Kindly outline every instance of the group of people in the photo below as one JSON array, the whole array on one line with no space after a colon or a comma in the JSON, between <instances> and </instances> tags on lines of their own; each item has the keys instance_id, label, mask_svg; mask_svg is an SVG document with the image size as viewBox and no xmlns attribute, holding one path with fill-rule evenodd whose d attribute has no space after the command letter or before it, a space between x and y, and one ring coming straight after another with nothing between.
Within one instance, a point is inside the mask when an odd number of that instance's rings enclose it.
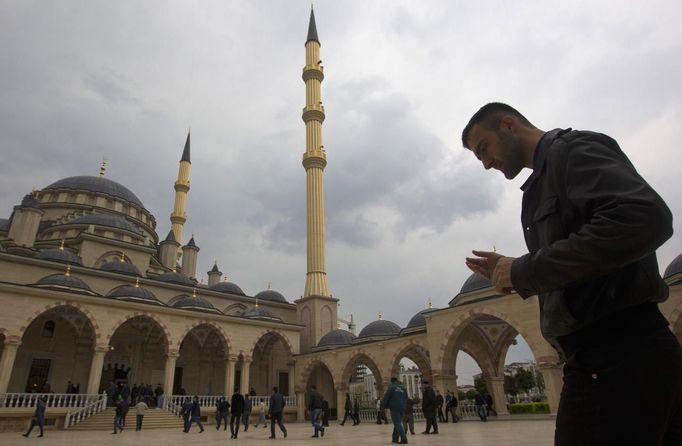
<instances>
[{"instance_id":1,"label":"group of people","mask_svg":"<svg viewBox=\"0 0 682 446\"><path fill-rule=\"evenodd\" d=\"M230 423L231 439L238 439L240 424L244 426L244 432L248 431L250 417L254 409L252 396L256 395L254 390L242 395L237 387L229 402L224 396L217 401L215 412L216 430L220 430L221 424L226 432L228 413L230 414ZM286 439L287 431L283 423L283 413L286 403L284 397L277 387L273 387L268 408L262 400L255 409L258 417L254 426L258 427L262 422L264 428L267 427L266 416L270 417L270 439L276 439L275 423L279 428ZM201 420L201 404L197 395L192 398L186 397L179 414L183 419L183 432L189 433L193 422L199 426L199 433L205 432Z\"/></svg>"},{"instance_id":2,"label":"group of people","mask_svg":"<svg viewBox=\"0 0 682 446\"><path fill-rule=\"evenodd\" d=\"M164 405L164 390L160 383L153 389L151 385L139 384L141 385L134 384L131 389L125 381L117 383L111 381L105 390L108 398L108 406L115 406L120 397L127 405L142 399L148 407L154 406L161 409Z\"/></svg>"}]
</instances>

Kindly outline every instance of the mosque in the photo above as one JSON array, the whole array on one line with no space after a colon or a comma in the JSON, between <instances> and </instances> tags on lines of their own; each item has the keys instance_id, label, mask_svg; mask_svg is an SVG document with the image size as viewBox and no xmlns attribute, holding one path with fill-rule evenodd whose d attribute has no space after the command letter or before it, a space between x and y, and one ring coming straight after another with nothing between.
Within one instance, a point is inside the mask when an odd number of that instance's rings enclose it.
<instances>
[{"instance_id":1,"label":"mosque","mask_svg":"<svg viewBox=\"0 0 682 446\"><path fill-rule=\"evenodd\" d=\"M46 390L60 394L71 381L85 395L99 395L109 382L162 384L166 394L229 395L237 387L244 393L252 389L265 396L277 385L291 404L288 418L304 419L304 393L314 383L330 403L332 413L341 408L360 365L370 370L377 395L382 393L392 376L397 376L402 358L409 358L419 369L407 385L417 389L419 378L428 379L441 391L457 389L456 363L459 351L467 352L479 365L499 413L505 413L504 362L508 349L519 334L525 339L543 376L551 413L557 410L562 375L558 355L540 335L537 297L524 300L517 295L498 295L483 276L471 275L445 308L426 308L413 316L405 328L380 318L361 329L358 335L338 327L337 303L328 286L325 260L324 173L327 163L321 129L326 115L320 96L324 75L315 18L311 10L302 75L307 99L302 113L306 134L306 149L301 158L306 177L307 227L307 269L303 297L293 301L271 288L251 296L225 278L216 263L208 273L208 284L199 283L196 270L200 247L183 233L191 174L190 134L181 153L170 232L162 239L156 231L157 221L133 191L106 176L104 167L98 176L71 176L26 194L7 219L0 219L0 405L7 406L8 396ZM670 288L670 298L659 306L682 342L682 254L665 269L664 277Z\"/></svg>"}]
</instances>

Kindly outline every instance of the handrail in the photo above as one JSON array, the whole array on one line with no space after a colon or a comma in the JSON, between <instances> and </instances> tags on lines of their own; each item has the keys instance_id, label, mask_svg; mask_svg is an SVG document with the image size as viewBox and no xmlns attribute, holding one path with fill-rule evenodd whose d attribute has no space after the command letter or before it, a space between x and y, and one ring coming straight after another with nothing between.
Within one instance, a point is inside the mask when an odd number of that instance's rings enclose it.
<instances>
[{"instance_id":1,"label":"handrail","mask_svg":"<svg viewBox=\"0 0 682 446\"><path fill-rule=\"evenodd\" d=\"M82 407L87 405L100 398L100 394L67 394L45 393L8 393L4 394L0 394L0 407L13 408L32 408L36 406L39 399L46 397L46 408L71 407Z\"/></svg>"},{"instance_id":2,"label":"handrail","mask_svg":"<svg viewBox=\"0 0 682 446\"><path fill-rule=\"evenodd\" d=\"M222 396L217 395L198 395L199 403L203 408L215 408L219 400ZM192 395L169 395L165 400L164 405L171 404L180 407L186 398L194 399ZM257 407L262 402L264 402L267 408L269 406L270 396L264 396L250 396L249 398L252 402L252 407ZM286 407L296 407L296 395L291 395L289 396L284 396L285 404ZM232 396L224 396L229 401Z\"/></svg>"},{"instance_id":3,"label":"handrail","mask_svg":"<svg viewBox=\"0 0 682 446\"><path fill-rule=\"evenodd\" d=\"M92 416L102 411L106 408L107 398L107 394L105 393L99 396L99 399L85 406L74 412L68 412L65 419L64 429L68 429L69 427L79 423Z\"/></svg>"}]
</instances>

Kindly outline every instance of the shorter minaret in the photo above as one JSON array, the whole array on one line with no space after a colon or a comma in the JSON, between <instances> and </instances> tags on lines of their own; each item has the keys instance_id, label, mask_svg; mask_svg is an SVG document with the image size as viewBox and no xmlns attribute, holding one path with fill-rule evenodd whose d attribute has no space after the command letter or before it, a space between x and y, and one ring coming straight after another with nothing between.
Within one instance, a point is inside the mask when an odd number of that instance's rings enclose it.
<instances>
[{"instance_id":1,"label":"shorter minaret","mask_svg":"<svg viewBox=\"0 0 682 446\"><path fill-rule=\"evenodd\" d=\"M179 165L178 178L174 185L176 191L173 211L170 217L172 228L176 241L182 243L183 226L186 221L186 205L187 195L190 189L190 169L191 165L190 158L190 132L188 132L187 138Z\"/></svg>"},{"instance_id":2,"label":"shorter minaret","mask_svg":"<svg viewBox=\"0 0 682 446\"><path fill-rule=\"evenodd\" d=\"M159 259L162 265L168 269L175 270L177 258L177 252L180 247L180 243L176 241L173 230L171 229L168 234L165 240L159 244Z\"/></svg>"},{"instance_id":3,"label":"shorter minaret","mask_svg":"<svg viewBox=\"0 0 682 446\"><path fill-rule=\"evenodd\" d=\"M13 240L16 245L30 248L34 245L37 235L41 219L45 212L41 209L35 192L25 196L22 201L21 205L14 207L9 229L8 237Z\"/></svg>"},{"instance_id":4,"label":"shorter minaret","mask_svg":"<svg viewBox=\"0 0 682 446\"><path fill-rule=\"evenodd\" d=\"M223 274L219 269L217 265L217 260L216 260L212 269L208 272L207 271L208 279L208 286L211 287L219 283L220 279Z\"/></svg>"},{"instance_id":5,"label":"shorter minaret","mask_svg":"<svg viewBox=\"0 0 682 446\"><path fill-rule=\"evenodd\" d=\"M196 276L196 269L198 253L200 249L196 246L193 235L186 246L182 246L182 273L186 276L195 280Z\"/></svg>"}]
</instances>

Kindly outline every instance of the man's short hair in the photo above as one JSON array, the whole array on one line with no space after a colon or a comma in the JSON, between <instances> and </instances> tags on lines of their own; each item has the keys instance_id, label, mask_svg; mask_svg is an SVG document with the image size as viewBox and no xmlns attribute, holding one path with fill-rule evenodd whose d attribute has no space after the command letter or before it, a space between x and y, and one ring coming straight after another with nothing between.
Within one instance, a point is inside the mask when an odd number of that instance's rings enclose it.
<instances>
[{"instance_id":1,"label":"man's short hair","mask_svg":"<svg viewBox=\"0 0 682 446\"><path fill-rule=\"evenodd\" d=\"M390 380L392 382L398 382L398 378L396 377L391 377Z\"/></svg>"},{"instance_id":2,"label":"man's short hair","mask_svg":"<svg viewBox=\"0 0 682 446\"><path fill-rule=\"evenodd\" d=\"M276 386L271 389L275 392L278 392L278 387Z\"/></svg>"},{"instance_id":3,"label":"man's short hair","mask_svg":"<svg viewBox=\"0 0 682 446\"><path fill-rule=\"evenodd\" d=\"M506 104L498 102L492 102L483 106L473 115L468 123L465 127L462 133L462 143L464 148L469 148L467 141L471 130L473 126L479 124L487 129L498 130L501 119L506 115L511 115L516 117L524 124L534 127L518 110Z\"/></svg>"}]
</instances>

